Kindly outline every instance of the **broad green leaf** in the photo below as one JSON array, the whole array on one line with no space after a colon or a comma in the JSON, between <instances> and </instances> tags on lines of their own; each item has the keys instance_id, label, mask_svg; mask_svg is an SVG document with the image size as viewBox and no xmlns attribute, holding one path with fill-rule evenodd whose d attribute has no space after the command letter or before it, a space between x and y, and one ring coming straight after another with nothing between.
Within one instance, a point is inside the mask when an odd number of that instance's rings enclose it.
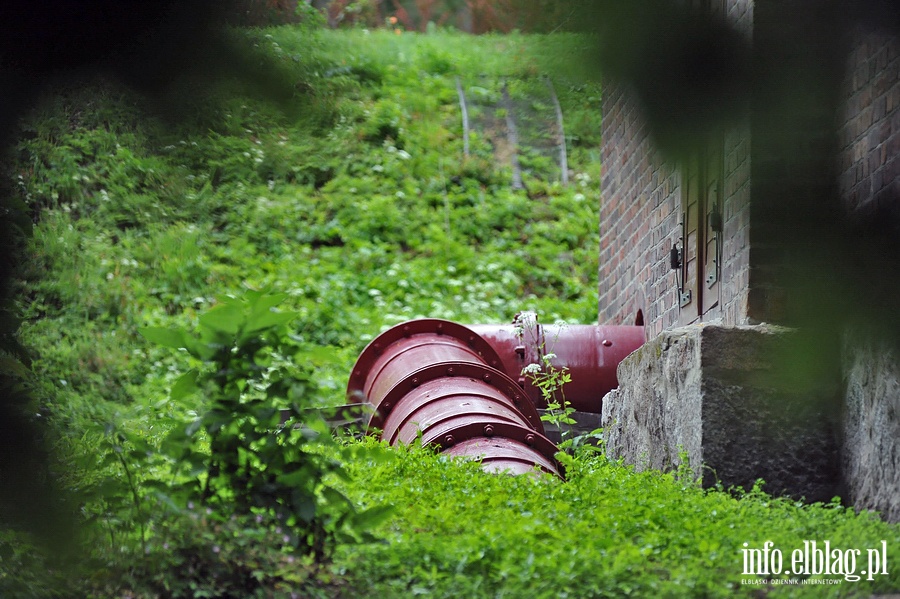
<instances>
[{"instance_id":1,"label":"broad green leaf","mask_svg":"<svg viewBox=\"0 0 900 599\"><path fill-rule=\"evenodd\" d=\"M352 507L352 502L342 493L332 487L326 486L321 491L321 493L326 502L331 506L344 505Z\"/></svg>"},{"instance_id":2,"label":"broad green leaf","mask_svg":"<svg viewBox=\"0 0 900 599\"><path fill-rule=\"evenodd\" d=\"M279 484L290 487L301 486L309 477L308 473L303 469L287 473L278 475L277 480Z\"/></svg>"},{"instance_id":3,"label":"broad green leaf","mask_svg":"<svg viewBox=\"0 0 900 599\"><path fill-rule=\"evenodd\" d=\"M186 347L185 335L183 331L175 329L169 329L161 327L145 327L137 330L144 338L153 343L166 347L177 349Z\"/></svg>"},{"instance_id":4,"label":"broad green leaf","mask_svg":"<svg viewBox=\"0 0 900 599\"><path fill-rule=\"evenodd\" d=\"M282 294L261 295L257 297L250 297L248 293L248 298L250 302L250 311L251 317L254 316L267 313L274 307L280 304L287 298L287 294L280 293Z\"/></svg>"},{"instance_id":5,"label":"broad green leaf","mask_svg":"<svg viewBox=\"0 0 900 599\"><path fill-rule=\"evenodd\" d=\"M196 419L188 425L185 429L185 434L188 438L192 436L199 430L203 423L202 419Z\"/></svg>"},{"instance_id":6,"label":"broad green leaf","mask_svg":"<svg viewBox=\"0 0 900 599\"><path fill-rule=\"evenodd\" d=\"M195 336L185 335L185 347L190 354L202 360L207 361L213 358L219 346L213 343L209 343L207 339L194 337Z\"/></svg>"},{"instance_id":7,"label":"broad green leaf","mask_svg":"<svg viewBox=\"0 0 900 599\"><path fill-rule=\"evenodd\" d=\"M378 505L358 513L353 518L354 524L361 527L370 529L376 527L385 522L395 513L395 508L391 505Z\"/></svg>"},{"instance_id":8,"label":"broad green leaf","mask_svg":"<svg viewBox=\"0 0 900 599\"><path fill-rule=\"evenodd\" d=\"M170 396L172 400L177 401L189 395L194 393L198 390L197 381L199 373L195 368L186 372L179 377L174 384L170 392Z\"/></svg>"},{"instance_id":9,"label":"broad green leaf","mask_svg":"<svg viewBox=\"0 0 900 599\"><path fill-rule=\"evenodd\" d=\"M212 330L232 334L236 333L240 328L244 319L242 307L239 303L233 302L228 302L214 307L199 317L199 322L201 326Z\"/></svg>"},{"instance_id":10,"label":"broad green leaf","mask_svg":"<svg viewBox=\"0 0 900 599\"><path fill-rule=\"evenodd\" d=\"M247 321L245 327L245 338L248 333L286 324L297 317L299 313L293 312L276 312L269 311L250 316Z\"/></svg>"}]
</instances>

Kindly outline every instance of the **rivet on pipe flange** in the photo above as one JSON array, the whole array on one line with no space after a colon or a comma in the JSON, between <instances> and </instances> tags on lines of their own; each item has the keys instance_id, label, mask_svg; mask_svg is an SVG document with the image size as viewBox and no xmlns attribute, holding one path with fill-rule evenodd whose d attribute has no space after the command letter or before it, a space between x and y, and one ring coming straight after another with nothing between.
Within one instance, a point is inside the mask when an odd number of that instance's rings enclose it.
<instances>
[{"instance_id":1,"label":"rivet on pipe flange","mask_svg":"<svg viewBox=\"0 0 900 599\"><path fill-rule=\"evenodd\" d=\"M373 346L374 351L379 354L382 352L382 347L380 343L375 343Z\"/></svg>"},{"instance_id":2,"label":"rivet on pipe flange","mask_svg":"<svg viewBox=\"0 0 900 599\"><path fill-rule=\"evenodd\" d=\"M443 327L444 329L443 323L438 323L436 327L436 333L439 335L443 334Z\"/></svg>"},{"instance_id":3,"label":"rivet on pipe flange","mask_svg":"<svg viewBox=\"0 0 900 599\"><path fill-rule=\"evenodd\" d=\"M488 437L492 437L494 433L494 429L492 425L486 425L483 430L485 436Z\"/></svg>"},{"instance_id":4,"label":"rivet on pipe flange","mask_svg":"<svg viewBox=\"0 0 900 599\"><path fill-rule=\"evenodd\" d=\"M485 382L489 383L491 382L491 378L490 374L486 374L482 377Z\"/></svg>"},{"instance_id":5,"label":"rivet on pipe flange","mask_svg":"<svg viewBox=\"0 0 900 599\"><path fill-rule=\"evenodd\" d=\"M443 440L443 443L445 447L449 447L453 445L454 445L455 441L454 437L451 435L446 435Z\"/></svg>"},{"instance_id":6,"label":"rivet on pipe flange","mask_svg":"<svg viewBox=\"0 0 900 599\"><path fill-rule=\"evenodd\" d=\"M455 372L455 370L452 366L447 369L447 373L449 376L453 376Z\"/></svg>"},{"instance_id":7,"label":"rivet on pipe flange","mask_svg":"<svg viewBox=\"0 0 900 599\"><path fill-rule=\"evenodd\" d=\"M529 446L533 446L535 442L535 436L532 434L527 434L525 438L525 443Z\"/></svg>"},{"instance_id":8,"label":"rivet on pipe flange","mask_svg":"<svg viewBox=\"0 0 900 599\"><path fill-rule=\"evenodd\" d=\"M419 379L416 377L415 377L411 379L411 386L413 387L417 387L419 384Z\"/></svg>"},{"instance_id":9,"label":"rivet on pipe flange","mask_svg":"<svg viewBox=\"0 0 900 599\"><path fill-rule=\"evenodd\" d=\"M405 337L408 337L410 334L410 327L408 326L403 326L402 329L402 331Z\"/></svg>"},{"instance_id":10,"label":"rivet on pipe flange","mask_svg":"<svg viewBox=\"0 0 900 599\"><path fill-rule=\"evenodd\" d=\"M391 402L383 402L380 407L384 410L390 410L390 409L392 406Z\"/></svg>"},{"instance_id":11,"label":"rivet on pipe flange","mask_svg":"<svg viewBox=\"0 0 900 599\"><path fill-rule=\"evenodd\" d=\"M519 395L515 395L513 399L513 403L515 406L519 406L521 403L521 396Z\"/></svg>"},{"instance_id":12,"label":"rivet on pipe flange","mask_svg":"<svg viewBox=\"0 0 900 599\"><path fill-rule=\"evenodd\" d=\"M470 335L468 338L468 343L470 346L474 344L475 340L476 339L474 335Z\"/></svg>"},{"instance_id":13,"label":"rivet on pipe flange","mask_svg":"<svg viewBox=\"0 0 900 599\"><path fill-rule=\"evenodd\" d=\"M613 343L609 339L605 339L602 341L602 345L606 347L608 347L612 346Z\"/></svg>"}]
</instances>

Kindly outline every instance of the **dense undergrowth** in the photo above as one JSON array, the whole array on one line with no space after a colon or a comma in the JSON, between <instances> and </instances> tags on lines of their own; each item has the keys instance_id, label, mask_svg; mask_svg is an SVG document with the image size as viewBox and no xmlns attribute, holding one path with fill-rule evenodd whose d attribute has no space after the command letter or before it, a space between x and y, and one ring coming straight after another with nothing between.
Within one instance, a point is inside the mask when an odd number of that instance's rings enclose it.
<instances>
[{"instance_id":1,"label":"dense undergrowth","mask_svg":"<svg viewBox=\"0 0 900 599\"><path fill-rule=\"evenodd\" d=\"M23 342L35 352L35 389L55 440L59 475L72 495L88 558L43 557L23 539L5 532L0 540L2 596L161 596L170 597L415 596L468 597L713 596L781 590L741 585L741 544L771 540L788 550L807 539L830 539L834 546L868 548L886 539L892 564L899 558L900 530L833 505L804 507L755 492L738 501L725 493L699 491L685 475L636 474L587 451L569 463L569 481L491 476L424 451L387 451L369 442L330 443L322 426L280 427L277 408L302 420L304 407L342 404L346 377L357 354L372 337L391 324L423 315L466 322L508 322L519 309L537 310L544 321L596 321L599 172L599 87L576 71L579 38L564 36L397 35L379 31L317 32L285 27L248 33L257 50L297 81L294 105L286 110L223 85L213 94L191 99L180 122L168 124L128 93L102 83L61 89L23 125L10 183L30 208L36 229L20 269ZM542 75L551 74L566 118L573 182L563 188L553 157L542 151L540 120L553 120ZM528 192L512 191L499 102L504 82L531 132L520 156ZM464 159L456 78L471 98L474 124L470 157ZM893 567L890 577L807 591L834 593L899 586Z\"/></svg>"}]
</instances>

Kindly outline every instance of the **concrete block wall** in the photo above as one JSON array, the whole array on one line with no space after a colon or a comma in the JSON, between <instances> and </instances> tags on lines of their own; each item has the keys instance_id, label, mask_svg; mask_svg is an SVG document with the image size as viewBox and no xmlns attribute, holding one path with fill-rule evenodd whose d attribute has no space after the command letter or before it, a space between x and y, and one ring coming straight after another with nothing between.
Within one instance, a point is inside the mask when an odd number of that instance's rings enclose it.
<instances>
[{"instance_id":1,"label":"concrete block wall","mask_svg":"<svg viewBox=\"0 0 900 599\"><path fill-rule=\"evenodd\" d=\"M805 498L811 501L829 501L839 490L839 463L833 403L824 399L837 396L837 367L832 380L819 379L802 388L782 384L780 366L790 351L792 332L766 326L723 327L715 325L697 324L665 331L625 358L618 366L619 387L604 396L601 421L608 455L642 469L672 470L684 460L707 488L718 483L750 489L758 478L765 479L767 492Z\"/></svg>"}]
</instances>

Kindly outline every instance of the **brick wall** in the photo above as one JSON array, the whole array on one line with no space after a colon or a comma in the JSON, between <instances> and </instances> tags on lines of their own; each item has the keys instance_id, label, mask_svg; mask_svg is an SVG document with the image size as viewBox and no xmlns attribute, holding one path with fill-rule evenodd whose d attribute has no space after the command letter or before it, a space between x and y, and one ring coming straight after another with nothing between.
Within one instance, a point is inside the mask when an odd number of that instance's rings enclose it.
<instances>
[{"instance_id":1,"label":"brick wall","mask_svg":"<svg viewBox=\"0 0 900 599\"><path fill-rule=\"evenodd\" d=\"M900 172L900 84L897 77L900 60L900 40L876 34L858 37L850 53L845 82L846 104L843 109L839 140L841 148L839 175L840 192L847 208L877 219L891 218L896 226L899 222ZM900 480L900 466L895 458L900 452L900 368L896 348L849 328L846 332L842 349L844 391L842 442L842 469L846 498L858 508L879 510L889 521L900 521L900 498L896 493Z\"/></svg>"},{"instance_id":2,"label":"brick wall","mask_svg":"<svg viewBox=\"0 0 900 599\"><path fill-rule=\"evenodd\" d=\"M665 163L653 147L639 111L622 87L607 82L603 97L601 206L600 221L599 322L606 324L633 324L640 309L650 338L676 325L679 319L676 273L669 268L669 252L680 236L681 208L681 175L678 169ZM702 320L715 320L730 324L746 323L749 267L750 144L745 127L727 134L724 141L723 238L720 301ZM731 22L748 35L752 25L752 3L748 0L727 0L722 6Z\"/></svg>"},{"instance_id":3,"label":"brick wall","mask_svg":"<svg viewBox=\"0 0 900 599\"><path fill-rule=\"evenodd\" d=\"M602 133L602 164L600 224L599 321L604 324L634 324L639 309L653 334L675 323L678 313L675 274L669 270L668 253L677 237L680 210L679 177L675 169L665 164L652 147L638 110L622 88L607 83L602 103L603 118Z\"/></svg>"},{"instance_id":4,"label":"brick wall","mask_svg":"<svg viewBox=\"0 0 900 599\"><path fill-rule=\"evenodd\" d=\"M750 278L750 197L751 193L750 162L750 142L747 126L728 133L725 138L725 168L723 217L724 221L721 281L722 285L719 313L709 314L708 318L719 318L723 324L735 325L748 323L748 293Z\"/></svg>"},{"instance_id":5,"label":"brick wall","mask_svg":"<svg viewBox=\"0 0 900 599\"><path fill-rule=\"evenodd\" d=\"M875 33L861 38L851 51L847 79L845 83L847 97L840 130L841 157L839 181L841 194L851 210L865 210L890 208L882 205L900 195L900 75L900 44L896 38L887 38Z\"/></svg>"},{"instance_id":6,"label":"brick wall","mask_svg":"<svg viewBox=\"0 0 900 599\"><path fill-rule=\"evenodd\" d=\"M748 324L748 294L750 279L750 206L751 188L749 122L745 123L725 135L724 164L723 215L724 223L721 279L722 283L719 317L723 324L731 325ZM727 0L725 4L726 18L735 28L748 38L752 38L753 6L752 0Z\"/></svg>"}]
</instances>

